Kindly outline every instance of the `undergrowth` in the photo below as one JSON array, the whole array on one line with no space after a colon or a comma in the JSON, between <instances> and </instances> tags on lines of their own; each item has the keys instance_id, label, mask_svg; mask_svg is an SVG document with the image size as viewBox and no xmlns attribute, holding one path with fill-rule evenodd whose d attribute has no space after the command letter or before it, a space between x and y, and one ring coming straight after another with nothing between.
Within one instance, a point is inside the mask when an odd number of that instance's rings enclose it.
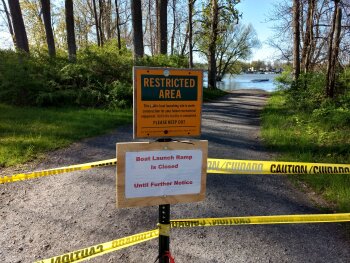
<instances>
[{"instance_id":1,"label":"undergrowth","mask_svg":"<svg viewBox=\"0 0 350 263\"><path fill-rule=\"evenodd\" d=\"M58 108L43 109L30 107L19 107L0 104L0 128L1 132L0 137L0 168L23 163L32 160L49 151L66 146L73 142L84 138L103 134L119 126L127 123L131 123L132 119L132 113L130 109L126 110L106 110L96 109Z\"/></svg>"},{"instance_id":2,"label":"undergrowth","mask_svg":"<svg viewBox=\"0 0 350 263\"><path fill-rule=\"evenodd\" d=\"M324 83L324 77L322 73L318 73L307 76L302 76L298 87L288 86L288 75L282 76L283 85L281 90L272 94L263 112L262 122L263 122L262 134L266 144L275 151L280 152L280 159L284 161L316 162L327 163L335 163L350 164L350 79L346 77L348 76L349 70L342 73L339 77L337 95L334 99L327 98L323 95ZM339 211L350 212L350 175L340 175L324 174L322 175L305 175L293 176L305 182L328 200L336 204ZM308 85L304 86L306 80Z\"/></svg>"}]
</instances>

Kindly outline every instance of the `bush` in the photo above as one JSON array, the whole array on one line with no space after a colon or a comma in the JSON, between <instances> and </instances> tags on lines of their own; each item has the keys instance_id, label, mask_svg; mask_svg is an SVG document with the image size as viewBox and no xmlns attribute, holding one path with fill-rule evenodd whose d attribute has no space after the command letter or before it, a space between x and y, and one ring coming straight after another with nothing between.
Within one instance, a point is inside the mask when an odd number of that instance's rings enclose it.
<instances>
[{"instance_id":1,"label":"bush","mask_svg":"<svg viewBox=\"0 0 350 263\"><path fill-rule=\"evenodd\" d=\"M132 74L133 60L131 52L124 47L120 52L117 48L115 41L110 41L102 47L92 45L85 49L78 52L76 62L72 63L67 60L65 52L58 51L56 58L51 58L46 54L35 51L29 55L25 54L19 54L9 50L7 51L0 50L0 59L2 62L0 65L0 102L19 105L52 106L111 107L122 107L124 108L132 106ZM187 58L179 56L172 56L159 55L151 57L146 56L138 61L137 65L143 66L160 67L178 67L182 68L187 66Z\"/></svg>"},{"instance_id":2,"label":"bush","mask_svg":"<svg viewBox=\"0 0 350 263\"><path fill-rule=\"evenodd\" d=\"M109 107L112 108L128 108L132 107L133 101L133 91L132 86L118 81L116 81L111 84L111 90L109 94Z\"/></svg>"},{"instance_id":3,"label":"bush","mask_svg":"<svg viewBox=\"0 0 350 263\"><path fill-rule=\"evenodd\" d=\"M286 90L287 94L287 101L293 105L296 109L309 112L316 108L318 108L321 103L325 100L325 74L321 73L309 73L307 74L301 74L297 82L293 82L290 88Z\"/></svg>"}]
</instances>

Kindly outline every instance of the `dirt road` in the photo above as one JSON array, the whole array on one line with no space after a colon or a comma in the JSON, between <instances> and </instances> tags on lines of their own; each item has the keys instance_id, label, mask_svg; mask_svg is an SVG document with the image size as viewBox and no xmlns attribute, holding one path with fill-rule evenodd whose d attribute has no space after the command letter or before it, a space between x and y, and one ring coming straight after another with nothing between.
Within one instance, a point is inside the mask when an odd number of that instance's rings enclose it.
<instances>
[{"instance_id":1,"label":"dirt road","mask_svg":"<svg viewBox=\"0 0 350 263\"><path fill-rule=\"evenodd\" d=\"M144 231L154 229L158 218L158 207L115 209L115 167L106 167L87 171L77 172L22 182L0 185L0 262L31 262ZM171 250L177 263L204 262L343 262L350 262L350 244L340 224L297 224L293 225L262 225L181 229L171 230ZM236 216L321 213L305 194L296 189L282 176L256 175L220 175L208 174L207 195L205 202L173 205L171 209L171 219ZM266 100L266 94L260 91L241 90L233 93L218 101L204 105L203 118L202 138L209 140L209 157L223 158L264 160L273 159L273 155L262 147L259 137L259 113ZM115 143L132 141L132 128L127 126L107 135L82 141L74 144L68 148L51 153L45 161L38 165L28 165L28 170L50 168L66 165L115 158ZM156 239L151 241L93 259L88 262L154 262L157 256L158 244Z\"/></svg>"}]
</instances>

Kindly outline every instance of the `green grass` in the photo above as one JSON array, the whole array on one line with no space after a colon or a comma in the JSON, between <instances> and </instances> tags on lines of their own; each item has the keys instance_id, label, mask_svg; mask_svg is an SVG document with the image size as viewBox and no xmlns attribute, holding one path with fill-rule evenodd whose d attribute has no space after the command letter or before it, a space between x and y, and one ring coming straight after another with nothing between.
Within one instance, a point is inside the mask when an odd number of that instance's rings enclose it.
<instances>
[{"instance_id":1,"label":"green grass","mask_svg":"<svg viewBox=\"0 0 350 263\"><path fill-rule=\"evenodd\" d=\"M66 109L58 108L33 108L27 107L23 108L0 104L0 166L5 167L23 163L41 156L46 152L66 146L73 142L83 138L99 135L107 132L122 124L131 123L132 119L132 110L121 110L111 111L92 109L78 109L70 108Z\"/></svg>"},{"instance_id":2,"label":"green grass","mask_svg":"<svg viewBox=\"0 0 350 263\"><path fill-rule=\"evenodd\" d=\"M4 104L0 104L0 167L6 167L24 163L42 156L49 151L67 146L73 142L81 139L106 133L120 125L132 122L132 110L119 110L111 111L94 109L62 108L46 108L24 107L17 107ZM204 100L212 100L223 96L228 93L221 90L204 90Z\"/></svg>"},{"instance_id":3,"label":"green grass","mask_svg":"<svg viewBox=\"0 0 350 263\"><path fill-rule=\"evenodd\" d=\"M227 92L219 89L214 89L214 90L206 88L204 88L203 91L203 101L209 101L217 99L222 97L227 94L228 94Z\"/></svg>"},{"instance_id":4,"label":"green grass","mask_svg":"<svg viewBox=\"0 0 350 263\"><path fill-rule=\"evenodd\" d=\"M283 93L274 93L270 98L263 112L262 123L262 135L265 142L273 151L280 153L279 158L282 161L316 162L327 163L339 163L350 164L350 125L344 122L345 119L350 117L350 111L342 112L343 116L340 119L338 112L331 111L325 114L319 114L320 109L312 112L296 112L291 104L289 107ZM321 194L328 200L336 204L338 211L350 212L350 175L327 175L301 175L292 177L305 182L317 192Z\"/></svg>"}]
</instances>

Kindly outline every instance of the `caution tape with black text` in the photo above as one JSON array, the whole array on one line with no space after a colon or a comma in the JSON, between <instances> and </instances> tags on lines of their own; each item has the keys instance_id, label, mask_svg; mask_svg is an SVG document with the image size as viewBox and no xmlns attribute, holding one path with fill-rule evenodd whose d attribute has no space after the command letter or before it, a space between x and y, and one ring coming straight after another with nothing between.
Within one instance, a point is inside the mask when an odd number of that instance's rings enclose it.
<instances>
[{"instance_id":1,"label":"caution tape with black text","mask_svg":"<svg viewBox=\"0 0 350 263\"><path fill-rule=\"evenodd\" d=\"M316 163L288 162L261 161L247 160L239 160L221 159L207 158L207 173L232 174L350 174L350 164L338 164ZM23 173L9 176L0 177L0 184L2 184L31 179L47 176L61 174L75 171L92 169L93 168L116 165L117 159L112 159L83 164L73 165L65 167L51 169L27 173Z\"/></svg>"},{"instance_id":2,"label":"caution tape with black text","mask_svg":"<svg viewBox=\"0 0 350 263\"><path fill-rule=\"evenodd\" d=\"M224 226L231 226L256 224L293 224L316 223L345 222L350 222L350 213L339 213L335 214L320 214L298 215L285 215L263 216L230 217L218 218L179 219L170 221L170 228L178 228ZM52 263L79 262L99 256L153 239L158 237L160 232L159 229L149 231L103 243L92 246L47 259L37 261L36 263ZM166 228L167 236L170 229Z\"/></svg>"},{"instance_id":3,"label":"caution tape with black text","mask_svg":"<svg viewBox=\"0 0 350 263\"><path fill-rule=\"evenodd\" d=\"M80 262L86 260L109 253L118 250L141 243L159 237L159 229L149 231L145 232L122 238L107 242L81 249L71 252L65 253L65 254L42 260L36 261L36 263L63 263Z\"/></svg>"}]
</instances>

